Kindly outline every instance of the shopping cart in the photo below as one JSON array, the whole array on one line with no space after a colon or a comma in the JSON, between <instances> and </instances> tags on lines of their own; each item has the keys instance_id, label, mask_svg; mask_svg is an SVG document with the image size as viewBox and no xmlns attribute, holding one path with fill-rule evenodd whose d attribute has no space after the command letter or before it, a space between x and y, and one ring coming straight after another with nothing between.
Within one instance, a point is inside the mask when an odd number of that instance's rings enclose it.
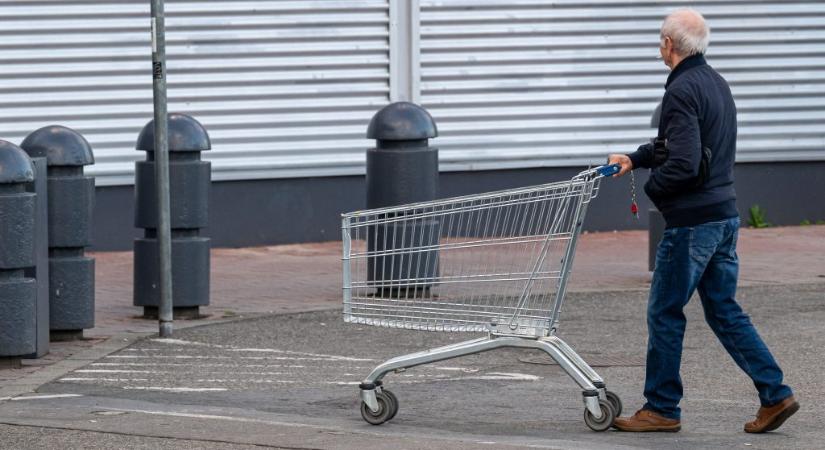
<instances>
[{"instance_id":1,"label":"shopping cart","mask_svg":"<svg viewBox=\"0 0 825 450\"><path fill-rule=\"evenodd\" d=\"M342 214L344 321L351 323L415 330L488 333L484 337L390 359L376 367L360 385L362 417L371 424L377 425L392 419L398 410L398 398L382 385L382 378L388 373L420 365L505 347L539 349L549 354L583 390L585 423L593 430L602 431L609 428L623 408L619 396L606 389L604 381L575 351L556 335L562 303L578 237L589 202L597 195L601 178L619 172L618 164L585 170L568 181L419 203Z\"/></svg>"}]
</instances>

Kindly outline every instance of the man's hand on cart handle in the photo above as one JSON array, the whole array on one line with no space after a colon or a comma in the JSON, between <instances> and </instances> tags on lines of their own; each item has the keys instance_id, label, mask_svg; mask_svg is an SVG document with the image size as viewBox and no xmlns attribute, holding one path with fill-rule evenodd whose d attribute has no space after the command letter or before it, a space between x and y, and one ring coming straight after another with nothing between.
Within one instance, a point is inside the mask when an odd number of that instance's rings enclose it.
<instances>
[{"instance_id":1,"label":"man's hand on cart handle","mask_svg":"<svg viewBox=\"0 0 825 450\"><path fill-rule=\"evenodd\" d=\"M632 171L633 167L632 160L627 155L621 154L612 154L608 156L608 165L617 165L620 169L617 173L612 176L616 177L620 177L629 172L631 175L630 185L631 195L631 201L630 210L632 215L637 219L639 218L638 212L639 210L636 200L635 178Z\"/></svg>"},{"instance_id":2,"label":"man's hand on cart handle","mask_svg":"<svg viewBox=\"0 0 825 450\"><path fill-rule=\"evenodd\" d=\"M616 174L612 176L616 177L620 177L631 171L633 168L632 162L628 156L623 154L612 154L608 156L608 164L618 164L620 167L620 171Z\"/></svg>"}]
</instances>

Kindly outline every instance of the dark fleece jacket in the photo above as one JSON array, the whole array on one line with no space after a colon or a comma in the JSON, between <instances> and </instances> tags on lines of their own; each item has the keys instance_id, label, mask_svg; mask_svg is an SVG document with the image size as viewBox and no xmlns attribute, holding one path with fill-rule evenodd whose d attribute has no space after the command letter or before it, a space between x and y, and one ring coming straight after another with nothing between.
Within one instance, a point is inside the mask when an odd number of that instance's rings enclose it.
<instances>
[{"instance_id":1,"label":"dark fleece jacket","mask_svg":"<svg viewBox=\"0 0 825 450\"><path fill-rule=\"evenodd\" d=\"M658 136L666 139L669 158L657 167L653 167L653 144L645 144L629 156L635 168L643 167L652 169L644 190L665 218L668 227L686 227L738 216L735 199L733 168L735 159L737 129L736 108L728 84L705 60L700 53L685 59L673 70L667 80L658 129ZM696 181L698 177L703 146L710 148L712 156L709 162L709 175L706 181L697 187Z\"/></svg>"}]
</instances>

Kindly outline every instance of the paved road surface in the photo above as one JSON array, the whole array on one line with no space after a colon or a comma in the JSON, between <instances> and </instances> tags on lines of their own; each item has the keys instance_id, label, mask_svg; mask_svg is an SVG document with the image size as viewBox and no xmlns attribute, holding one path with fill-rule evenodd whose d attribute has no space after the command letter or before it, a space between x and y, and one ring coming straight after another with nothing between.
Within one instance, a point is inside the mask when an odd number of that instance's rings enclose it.
<instances>
[{"instance_id":1,"label":"paved road surface","mask_svg":"<svg viewBox=\"0 0 825 450\"><path fill-rule=\"evenodd\" d=\"M504 350L423 366L387 376L385 383L400 399L400 410L393 422L377 427L364 423L358 413L358 381L383 359L471 337L467 335L403 331L343 324L337 310L250 319L177 331L173 340L145 339L65 375L43 387L31 398L0 402L0 423L48 427L33 433L31 428L0 426L1 447L13 441L13 448L47 448L51 435L93 448L103 442L160 448L246 448L251 445L285 448L468 448L790 448L809 449L825 447L822 381L825 311L825 284L742 288L739 297L775 354L802 403L802 410L778 432L760 436L743 434L741 425L755 414L758 405L754 387L732 362L703 321L698 301L691 302L683 368L686 396L683 406L683 432L672 434L593 433L583 424L580 391L561 369L537 352ZM646 333L644 318L646 293L642 291L617 293L577 293L570 296L562 317L560 335L591 362L632 413L642 403L643 361Z\"/></svg>"}]
</instances>

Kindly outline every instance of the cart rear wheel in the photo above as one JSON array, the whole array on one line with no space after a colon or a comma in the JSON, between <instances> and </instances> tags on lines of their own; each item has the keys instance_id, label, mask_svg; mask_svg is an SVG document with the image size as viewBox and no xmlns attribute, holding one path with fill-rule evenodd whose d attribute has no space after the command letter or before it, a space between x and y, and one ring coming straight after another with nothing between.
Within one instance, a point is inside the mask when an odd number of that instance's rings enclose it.
<instances>
[{"instance_id":1,"label":"cart rear wheel","mask_svg":"<svg viewBox=\"0 0 825 450\"><path fill-rule=\"evenodd\" d=\"M386 421L392 420L398 412L399 406L399 402L397 397L390 391L386 389L382 389L382 393L387 397L391 406L389 415L386 419Z\"/></svg>"},{"instance_id":2,"label":"cart rear wheel","mask_svg":"<svg viewBox=\"0 0 825 450\"><path fill-rule=\"evenodd\" d=\"M615 417L619 417L621 414L623 409L623 405L621 400L618 395L614 392L610 391L606 391L605 393L607 401L609 402L613 409Z\"/></svg>"},{"instance_id":3,"label":"cart rear wheel","mask_svg":"<svg viewBox=\"0 0 825 450\"><path fill-rule=\"evenodd\" d=\"M379 425L389 420L393 407L394 402L392 402L383 392L375 394L378 405L378 410L374 412L369 408L365 402L361 401L361 414L363 419L367 422L373 425Z\"/></svg>"},{"instance_id":4,"label":"cart rear wheel","mask_svg":"<svg viewBox=\"0 0 825 450\"><path fill-rule=\"evenodd\" d=\"M584 415L584 421L588 427L595 431L605 431L611 427L616 417L610 403L605 400L600 400L599 404L602 414L602 418L597 419L591 414L589 410L585 408Z\"/></svg>"}]
</instances>

